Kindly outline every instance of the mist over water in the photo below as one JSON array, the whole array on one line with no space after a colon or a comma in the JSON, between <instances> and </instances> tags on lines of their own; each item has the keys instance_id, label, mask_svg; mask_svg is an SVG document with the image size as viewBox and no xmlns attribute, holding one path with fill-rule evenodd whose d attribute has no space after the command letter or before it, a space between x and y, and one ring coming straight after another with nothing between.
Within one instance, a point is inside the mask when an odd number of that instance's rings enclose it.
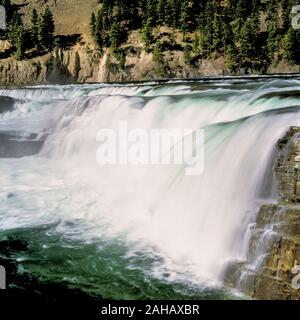
<instances>
[{"instance_id":1,"label":"mist over water","mask_svg":"<svg viewBox=\"0 0 300 320\"><path fill-rule=\"evenodd\" d=\"M9 107L0 113L0 236L15 235L29 242L32 251L19 257L23 270L29 271L41 278L59 282L110 298L230 298L222 289L223 272L227 262L233 259L245 259L248 238L247 231L262 203L275 200L277 192L271 167L276 156L275 150L276 142L292 125L300 125L300 80L265 79L261 80L237 80L134 85L82 85L30 87L0 91L0 98L9 101ZM205 129L205 172L199 176L186 176L184 165L157 166L151 165L98 165L95 154L99 146L95 136L100 129L117 129L120 121L127 121L129 129Z\"/></svg>"}]
</instances>

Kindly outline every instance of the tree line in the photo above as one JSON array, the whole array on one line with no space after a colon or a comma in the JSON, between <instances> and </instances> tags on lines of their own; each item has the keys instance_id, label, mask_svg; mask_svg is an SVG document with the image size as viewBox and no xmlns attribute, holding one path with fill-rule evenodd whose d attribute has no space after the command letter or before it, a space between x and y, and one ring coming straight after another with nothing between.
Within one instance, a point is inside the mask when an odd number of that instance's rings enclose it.
<instances>
[{"instance_id":1,"label":"tree line","mask_svg":"<svg viewBox=\"0 0 300 320\"><path fill-rule=\"evenodd\" d=\"M126 40L131 31L138 30L146 51L152 51L155 59L162 62L164 50L168 50L160 41L159 32L163 26L182 32L183 36L183 42L180 48L183 52L186 63L192 64L200 58L216 58L221 55L226 57L228 67L233 71L237 68L252 66L261 68L275 61L285 60L292 63L299 63L300 31L294 30L291 25L291 11L293 6L298 4L298 0L226 0L222 1L218 0L100 0L99 9L92 14L90 24L91 34L100 51L106 48L111 48L116 57L124 59L124 54L120 47Z\"/></svg>"},{"instance_id":2,"label":"tree line","mask_svg":"<svg viewBox=\"0 0 300 320\"><path fill-rule=\"evenodd\" d=\"M20 14L17 10L13 9L10 0L0 0L0 4L3 4L7 12L7 30L3 31L1 35L1 39L8 39L12 45L13 53L17 60L22 60L24 57L27 50L34 49L39 53L46 51L51 51L53 48L55 40L54 34L55 30L53 15L48 5L43 12L39 15L36 9L32 9L31 16L30 27L26 28L23 22Z\"/></svg>"}]
</instances>

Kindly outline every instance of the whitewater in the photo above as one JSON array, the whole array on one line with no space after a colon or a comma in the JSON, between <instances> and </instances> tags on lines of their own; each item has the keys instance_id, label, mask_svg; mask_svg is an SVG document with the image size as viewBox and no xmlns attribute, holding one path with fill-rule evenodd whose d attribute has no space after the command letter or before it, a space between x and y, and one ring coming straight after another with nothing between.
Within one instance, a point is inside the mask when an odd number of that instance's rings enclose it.
<instances>
[{"instance_id":1,"label":"whitewater","mask_svg":"<svg viewBox=\"0 0 300 320\"><path fill-rule=\"evenodd\" d=\"M276 187L272 167L276 158L276 143L291 126L300 126L300 79L262 79L126 84L46 85L0 90L0 237L11 235L24 239L31 244L31 252L18 256L23 269L43 279L48 279L107 297L121 298L178 297L194 295L198 291L221 290L226 264L233 260L245 260L249 238L249 229L261 204L276 200ZM149 131L153 129L203 129L205 136L205 171L199 176L186 176L184 165L100 165L95 156L100 143L96 140L97 132L102 129L117 130L120 121L126 121L129 128ZM214 298L220 293L213 292Z\"/></svg>"}]
</instances>

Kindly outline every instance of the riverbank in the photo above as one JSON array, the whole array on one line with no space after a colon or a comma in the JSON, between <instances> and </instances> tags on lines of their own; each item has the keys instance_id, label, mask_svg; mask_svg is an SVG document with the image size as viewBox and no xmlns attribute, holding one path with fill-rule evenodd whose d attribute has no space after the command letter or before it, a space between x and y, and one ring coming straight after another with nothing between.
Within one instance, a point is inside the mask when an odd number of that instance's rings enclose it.
<instances>
[{"instance_id":1,"label":"riverbank","mask_svg":"<svg viewBox=\"0 0 300 320\"><path fill-rule=\"evenodd\" d=\"M274 167L276 179L276 184L278 196L278 203L265 204L261 208L258 213L256 220L251 229L251 234L247 256L248 262L238 262L231 264L228 268L225 279L225 283L229 286L234 287L252 297L258 299L296 300L300 300L300 290L297 289L299 276L300 264L300 153L300 127L292 127L286 134L277 144L277 156L276 163Z\"/></svg>"},{"instance_id":2,"label":"riverbank","mask_svg":"<svg viewBox=\"0 0 300 320\"><path fill-rule=\"evenodd\" d=\"M141 42L134 45L129 44L124 49L127 54L124 68L120 69L119 62L111 54L109 48L100 55L93 45L87 42L79 43L67 49L55 49L54 51L41 56L26 59L18 62L13 56L5 59L0 59L0 86L15 86L44 84L95 83L103 82L108 83L126 83L131 82L135 83L149 81L164 81L164 79L181 80L188 80L192 81L207 78L211 80L228 78L229 79L234 77L241 79L251 77L271 77L276 76L286 77L297 76L300 72L300 67L297 65L290 65L284 61L270 66L265 70L246 69L242 68L233 73L226 66L226 62L224 57L220 57L216 59L207 59L199 60L196 65L189 65L184 62L182 51L175 52L164 55L164 73L158 72L155 62L153 62L153 54L144 52Z\"/></svg>"}]
</instances>

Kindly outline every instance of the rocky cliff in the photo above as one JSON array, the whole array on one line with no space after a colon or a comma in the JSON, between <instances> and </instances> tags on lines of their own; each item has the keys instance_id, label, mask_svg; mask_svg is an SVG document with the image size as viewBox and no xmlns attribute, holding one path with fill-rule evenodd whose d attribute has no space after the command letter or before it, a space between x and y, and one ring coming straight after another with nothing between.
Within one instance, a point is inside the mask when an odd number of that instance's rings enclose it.
<instances>
[{"instance_id":1,"label":"rocky cliff","mask_svg":"<svg viewBox=\"0 0 300 320\"><path fill-rule=\"evenodd\" d=\"M236 288L254 298L261 299L277 299L284 300L291 299L300 300L300 289L297 289L299 282L296 277L300 270L300 159L300 128L293 127L289 131L278 143L278 157L274 168L277 182L278 196L278 203L263 205L257 215L256 222L252 227L249 245L247 262L234 262L229 265L226 272L225 283L229 286Z\"/></svg>"},{"instance_id":2,"label":"rocky cliff","mask_svg":"<svg viewBox=\"0 0 300 320\"><path fill-rule=\"evenodd\" d=\"M213 76L266 74L260 70L240 70L234 74L230 73L226 66L225 58L221 57L215 60L200 60L196 66L192 66L185 64L182 52L178 52L166 53L165 58L164 71L163 75L158 71L154 62L152 53L146 53L143 49L141 43L137 42L134 47L128 43L125 49L127 53L125 68L120 70L118 61L111 55L109 49L100 55L93 45L83 42L75 45L67 49L56 48L53 52L37 57L21 61L17 61L12 57L4 59L0 59L0 85L4 86L9 85L31 85L45 83L67 83L106 82L142 81L165 78L172 78L187 79ZM291 66L283 62L275 67L271 67L267 74L279 73L286 74L299 72L299 66Z\"/></svg>"}]
</instances>

